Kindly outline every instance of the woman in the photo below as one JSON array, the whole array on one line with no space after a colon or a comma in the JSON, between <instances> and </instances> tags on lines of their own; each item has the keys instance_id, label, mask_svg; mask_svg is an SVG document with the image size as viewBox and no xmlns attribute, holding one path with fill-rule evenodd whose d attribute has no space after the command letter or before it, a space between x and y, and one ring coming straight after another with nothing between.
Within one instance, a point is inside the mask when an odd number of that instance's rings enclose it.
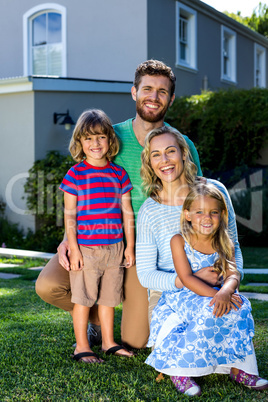
<instances>
[{"instance_id":1,"label":"woman","mask_svg":"<svg viewBox=\"0 0 268 402\"><path fill-rule=\"evenodd\" d=\"M228 224L230 237L234 244L236 264L241 277L243 277L243 261L238 239L234 210L227 190L223 184L215 180L196 177L196 167L190 158L188 146L180 133L172 128L166 126L150 131L145 140L145 145L142 155L142 163L141 174L145 190L149 198L144 203L140 209L137 222L137 235L136 252L138 277L142 285L148 289L150 302L149 311L149 317L160 296L163 291L179 289L183 286L175 272L170 247L170 239L180 231L180 216L183 202L196 180L205 180L215 185L223 193L228 209ZM213 267L200 270L196 275L214 286L216 276L212 274Z\"/></svg>"},{"instance_id":2,"label":"woman","mask_svg":"<svg viewBox=\"0 0 268 402\"><path fill-rule=\"evenodd\" d=\"M170 239L180 231L180 216L183 202L196 180L196 168L190 159L188 147L180 133L168 126L150 131L145 140L145 145L142 155L142 165L141 174L146 192L149 197L141 207L138 215L136 252L138 277L142 285L148 289L149 297L149 318L163 291L179 291L183 286L175 271L170 246ZM234 210L226 188L219 181L208 179L201 179L214 184L222 193L226 202L228 211L228 222L229 234L235 248L235 256L237 269L242 277L243 273L242 256L238 241ZM211 285L215 285L207 268L194 274ZM213 266L209 269L213 272Z\"/></svg>"}]
</instances>

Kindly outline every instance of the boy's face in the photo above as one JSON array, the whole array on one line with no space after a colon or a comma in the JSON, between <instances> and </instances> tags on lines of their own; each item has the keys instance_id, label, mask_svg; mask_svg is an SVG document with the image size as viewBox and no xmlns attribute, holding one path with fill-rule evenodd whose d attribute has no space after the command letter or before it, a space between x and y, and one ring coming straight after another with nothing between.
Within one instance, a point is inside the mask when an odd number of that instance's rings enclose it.
<instances>
[{"instance_id":1,"label":"boy's face","mask_svg":"<svg viewBox=\"0 0 268 402\"><path fill-rule=\"evenodd\" d=\"M95 126L93 132L89 132L86 136L82 136L80 140L82 145L83 151L86 156L86 161L93 166L99 166L97 167L105 166L107 162L107 158L106 156L108 152L109 148L109 141L108 136L101 131L101 127Z\"/></svg>"},{"instance_id":2,"label":"boy's face","mask_svg":"<svg viewBox=\"0 0 268 402\"><path fill-rule=\"evenodd\" d=\"M174 100L175 95L170 96L171 88L171 83L169 78L165 76L159 75L146 75L141 78L141 80L137 90L133 85L132 90L132 96L136 103L136 110L138 115L145 121L155 123L164 120L165 115L169 106L171 106Z\"/></svg>"}]
</instances>

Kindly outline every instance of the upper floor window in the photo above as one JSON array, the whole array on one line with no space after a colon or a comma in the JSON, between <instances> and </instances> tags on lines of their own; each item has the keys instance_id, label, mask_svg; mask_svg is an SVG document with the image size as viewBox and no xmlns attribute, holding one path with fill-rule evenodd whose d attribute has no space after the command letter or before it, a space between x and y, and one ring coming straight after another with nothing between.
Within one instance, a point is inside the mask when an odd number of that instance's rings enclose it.
<instances>
[{"instance_id":1,"label":"upper floor window","mask_svg":"<svg viewBox=\"0 0 268 402\"><path fill-rule=\"evenodd\" d=\"M177 51L176 58L176 65L192 69L197 69L197 42L196 38L197 30L197 20L196 11L193 10L181 3L177 2L176 5L176 47Z\"/></svg>"},{"instance_id":2,"label":"upper floor window","mask_svg":"<svg viewBox=\"0 0 268 402\"><path fill-rule=\"evenodd\" d=\"M266 49L263 47L255 43L254 46L254 86L257 87L266 87Z\"/></svg>"},{"instance_id":3,"label":"upper floor window","mask_svg":"<svg viewBox=\"0 0 268 402\"><path fill-rule=\"evenodd\" d=\"M48 3L34 8L24 14L24 75L58 76L66 76L66 12L64 7L54 4Z\"/></svg>"},{"instance_id":4,"label":"upper floor window","mask_svg":"<svg viewBox=\"0 0 268 402\"><path fill-rule=\"evenodd\" d=\"M222 42L221 49L221 79L233 82L236 82L236 33L233 31L223 26L222 25L221 34L221 44Z\"/></svg>"}]
</instances>

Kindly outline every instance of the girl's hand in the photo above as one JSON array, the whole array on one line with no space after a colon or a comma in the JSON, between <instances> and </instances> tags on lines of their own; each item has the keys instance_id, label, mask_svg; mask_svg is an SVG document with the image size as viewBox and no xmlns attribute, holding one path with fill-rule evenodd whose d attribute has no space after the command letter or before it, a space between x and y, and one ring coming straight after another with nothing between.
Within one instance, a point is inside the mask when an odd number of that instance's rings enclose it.
<instances>
[{"instance_id":1,"label":"girl's hand","mask_svg":"<svg viewBox=\"0 0 268 402\"><path fill-rule=\"evenodd\" d=\"M76 271L81 270L83 267L84 266L83 259L82 255L79 249L74 249L69 251L70 266L71 270Z\"/></svg>"},{"instance_id":2,"label":"girl's hand","mask_svg":"<svg viewBox=\"0 0 268 402\"><path fill-rule=\"evenodd\" d=\"M240 309L243 303L243 302L240 296L238 295L240 294L234 293L231 297L232 309L236 310Z\"/></svg>"},{"instance_id":3,"label":"girl's hand","mask_svg":"<svg viewBox=\"0 0 268 402\"><path fill-rule=\"evenodd\" d=\"M217 318L229 313L232 309L237 310L241 307L242 303L240 296L236 294L232 294L224 289L220 289L222 290L218 291L209 304L209 306L215 305L213 312L213 315Z\"/></svg>"},{"instance_id":4,"label":"girl's hand","mask_svg":"<svg viewBox=\"0 0 268 402\"><path fill-rule=\"evenodd\" d=\"M135 263L135 256L134 247L126 247L125 252L124 250L125 260L126 258L126 263L125 267L128 268L132 267Z\"/></svg>"}]
</instances>

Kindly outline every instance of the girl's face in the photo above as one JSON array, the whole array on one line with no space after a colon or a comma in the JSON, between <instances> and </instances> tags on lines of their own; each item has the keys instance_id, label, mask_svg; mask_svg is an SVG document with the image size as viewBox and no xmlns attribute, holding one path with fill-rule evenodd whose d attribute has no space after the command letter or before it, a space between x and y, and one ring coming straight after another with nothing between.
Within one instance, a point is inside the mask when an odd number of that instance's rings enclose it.
<instances>
[{"instance_id":1,"label":"girl's face","mask_svg":"<svg viewBox=\"0 0 268 402\"><path fill-rule=\"evenodd\" d=\"M94 134L88 133L86 137L82 136L80 140L84 153L86 157L86 161L93 166L101 167L106 165L107 161L107 157L106 156L108 152L109 148L109 141L108 136L101 131L101 127L97 126L94 129Z\"/></svg>"},{"instance_id":2,"label":"girl's face","mask_svg":"<svg viewBox=\"0 0 268 402\"><path fill-rule=\"evenodd\" d=\"M191 205L190 210L184 210L185 217L187 221L191 222L194 232L198 235L212 236L216 232L219 227L222 215L224 212L220 210L219 206L219 202L214 198L207 196L199 196L193 201Z\"/></svg>"},{"instance_id":3,"label":"girl's face","mask_svg":"<svg viewBox=\"0 0 268 402\"><path fill-rule=\"evenodd\" d=\"M150 143L150 161L152 168L157 176L162 182L170 183L175 181L183 177L184 179L184 166L183 161L185 160L185 156L183 155L175 137L169 133L164 134L160 135L153 138Z\"/></svg>"}]
</instances>

